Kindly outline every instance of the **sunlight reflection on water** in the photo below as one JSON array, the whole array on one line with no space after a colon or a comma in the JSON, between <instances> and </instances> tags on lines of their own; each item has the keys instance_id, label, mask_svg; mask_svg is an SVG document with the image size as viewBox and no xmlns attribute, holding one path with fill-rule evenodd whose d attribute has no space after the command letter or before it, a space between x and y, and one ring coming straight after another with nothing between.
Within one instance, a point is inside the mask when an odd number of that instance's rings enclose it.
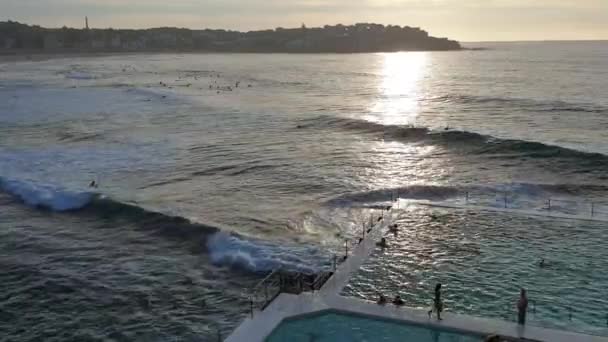
<instances>
[{"instance_id":1,"label":"sunlight reflection on water","mask_svg":"<svg viewBox=\"0 0 608 342\"><path fill-rule=\"evenodd\" d=\"M381 73L382 78L378 87L379 96L374 104L370 108L372 114L365 118L365 119L387 125L395 125L414 124L418 115L419 109L418 99L420 90L420 82L428 72L428 54L424 52L404 52L402 53L383 54L384 59Z\"/></svg>"}]
</instances>

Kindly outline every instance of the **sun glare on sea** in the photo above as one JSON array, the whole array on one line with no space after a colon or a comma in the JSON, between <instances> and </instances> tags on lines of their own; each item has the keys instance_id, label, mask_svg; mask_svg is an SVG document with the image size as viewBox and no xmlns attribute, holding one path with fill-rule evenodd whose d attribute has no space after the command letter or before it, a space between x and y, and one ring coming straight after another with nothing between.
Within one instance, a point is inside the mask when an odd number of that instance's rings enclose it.
<instances>
[{"instance_id":1,"label":"sun glare on sea","mask_svg":"<svg viewBox=\"0 0 608 342\"><path fill-rule=\"evenodd\" d=\"M427 72L428 54L424 52L402 52L400 53L392 53L380 54L383 59L381 74L381 79L378 85L378 96L371 109L372 117L366 118L387 125L395 125L414 124L419 111L418 100L420 89L420 82Z\"/></svg>"}]
</instances>

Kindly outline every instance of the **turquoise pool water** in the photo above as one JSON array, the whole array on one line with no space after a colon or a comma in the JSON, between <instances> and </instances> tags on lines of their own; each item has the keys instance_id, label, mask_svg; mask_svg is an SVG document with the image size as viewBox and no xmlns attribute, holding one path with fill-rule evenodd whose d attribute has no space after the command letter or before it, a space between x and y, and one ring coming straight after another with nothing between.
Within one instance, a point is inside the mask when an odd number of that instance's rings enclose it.
<instances>
[{"instance_id":1,"label":"turquoise pool water","mask_svg":"<svg viewBox=\"0 0 608 342\"><path fill-rule=\"evenodd\" d=\"M368 318L360 316L330 311L317 315L299 318L285 321L267 338L266 342L334 342L338 341L351 342L377 341L388 342L476 342L482 341L482 337L432 329L424 327Z\"/></svg>"}]
</instances>

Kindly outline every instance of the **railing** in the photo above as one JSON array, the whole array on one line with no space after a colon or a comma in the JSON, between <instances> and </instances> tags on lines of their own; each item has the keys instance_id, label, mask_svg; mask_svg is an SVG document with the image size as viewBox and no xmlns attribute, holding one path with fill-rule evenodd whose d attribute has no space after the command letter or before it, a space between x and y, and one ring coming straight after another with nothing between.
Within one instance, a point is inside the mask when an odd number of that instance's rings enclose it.
<instances>
[{"instance_id":1,"label":"railing","mask_svg":"<svg viewBox=\"0 0 608 342\"><path fill-rule=\"evenodd\" d=\"M215 328L216 332L216 340L217 342L221 342L223 341L222 337L222 333L221 328L220 326L216 326Z\"/></svg>"},{"instance_id":2,"label":"railing","mask_svg":"<svg viewBox=\"0 0 608 342\"><path fill-rule=\"evenodd\" d=\"M250 309L250 314L253 319L254 312L258 303L261 303L259 310L264 310L269 304L275 298L281 293L282 287L280 275L281 269L276 269L271 272L264 278L254 287L250 296L249 295Z\"/></svg>"},{"instance_id":3,"label":"railing","mask_svg":"<svg viewBox=\"0 0 608 342\"><path fill-rule=\"evenodd\" d=\"M590 327L608 329L608 312L601 318L596 314L596 320L592 322L589 321L589 315L579 316L580 311L575 310L572 306L564 307L560 307L540 302L540 303L535 300L530 300L527 312L526 324L533 325L539 325L549 327L555 327L556 324L547 323L552 319L556 319L556 317L563 317L558 320L563 323L576 321ZM500 317L506 320L516 322L518 313L516 303L513 302L505 304L505 313ZM587 333L589 332L576 327L570 323L569 323L568 330L577 331ZM552 318L545 318L544 322L541 317L542 312L552 312Z\"/></svg>"},{"instance_id":4,"label":"railing","mask_svg":"<svg viewBox=\"0 0 608 342\"><path fill-rule=\"evenodd\" d=\"M482 192L471 192L467 191L462 193L458 197L444 201L448 203L483 206L490 206L495 208L508 209L535 210L539 212L562 214L599 219L608 219L608 204L605 202L586 200L578 200L550 197L537 197L533 196L526 198L520 197L518 193L506 191Z\"/></svg>"},{"instance_id":5,"label":"railing","mask_svg":"<svg viewBox=\"0 0 608 342\"><path fill-rule=\"evenodd\" d=\"M253 318L256 310L263 311L275 299L282 293L289 289L293 290L294 282L300 293L306 290L314 291L319 290L322 286L336 271L339 264L347 260L349 253L369 235L374 228L383 221L385 213L393 209L391 205L383 208L379 216L370 215L369 224L363 224L361 230L361 234L349 239L344 239L344 255L332 254L331 270L322 271L318 273L311 279L311 275L300 273L288 273L280 269L276 269L269 273L259 282L254 287L249 295L250 317ZM394 197L395 202L398 197Z\"/></svg>"}]
</instances>

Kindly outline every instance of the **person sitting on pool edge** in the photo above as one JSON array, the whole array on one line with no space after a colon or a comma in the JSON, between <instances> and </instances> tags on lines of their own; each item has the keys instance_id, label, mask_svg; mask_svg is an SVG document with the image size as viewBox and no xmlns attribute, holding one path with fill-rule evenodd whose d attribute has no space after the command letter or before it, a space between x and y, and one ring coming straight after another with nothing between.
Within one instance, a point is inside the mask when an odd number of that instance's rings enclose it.
<instances>
[{"instance_id":1,"label":"person sitting on pool edge","mask_svg":"<svg viewBox=\"0 0 608 342\"><path fill-rule=\"evenodd\" d=\"M388 244L387 243L386 238L382 237L384 238L381 238L380 242L379 242L376 244L377 246L382 248L383 249L388 248Z\"/></svg>"},{"instance_id":2,"label":"person sitting on pool edge","mask_svg":"<svg viewBox=\"0 0 608 342\"><path fill-rule=\"evenodd\" d=\"M487 336L484 340L484 342L501 342L503 341L499 335L489 335L491 336Z\"/></svg>"},{"instance_id":3,"label":"person sitting on pool edge","mask_svg":"<svg viewBox=\"0 0 608 342\"><path fill-rule=\"evenodd\" d=\"M397 306L401 306L405 304L405 303L401 297L399 296L401 295L396 295L392 303Z\"/></svg>"},{"instance_id":4,"label":"person sitting on pool edge","mask_svg":"<svg viewBox=\"0 0 608 342\"><path fill-rule=\"evenodd\" d=\"M379 297L377 301L377 304L380 305L385 305L387 303L387 299L383 294L379 293Z\"/></svg>"}]
</instances>

